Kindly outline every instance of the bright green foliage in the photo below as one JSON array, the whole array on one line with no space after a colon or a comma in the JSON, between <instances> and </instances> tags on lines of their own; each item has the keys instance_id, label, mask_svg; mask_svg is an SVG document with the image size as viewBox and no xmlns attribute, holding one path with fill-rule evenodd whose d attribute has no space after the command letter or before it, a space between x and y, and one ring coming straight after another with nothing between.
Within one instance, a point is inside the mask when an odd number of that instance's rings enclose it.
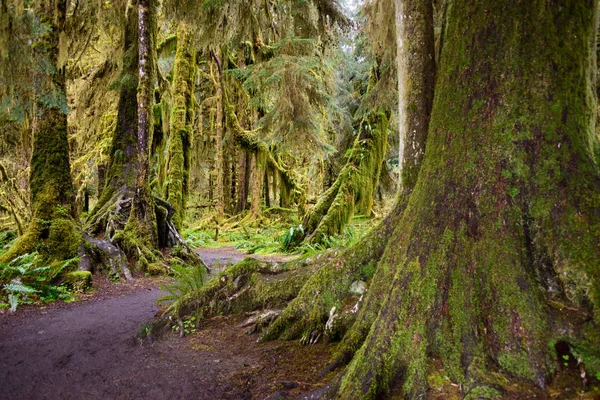
<instances>
[{"instance_id":1,"label":"bright green foliage","mask_svg":"<svg viewBox=\"0 0 600 400\"><path fill-rule=\"evenodd\" d=\"M206 268L199 266L186 266L175 262L171 262L171 272L175 280L161 286L162 290L166 291L170 294L161 297L158 301L178 301L182 296L201 289L206 279Z\"/></svg>"},{"instance_id":2,"label":"bright green foliage","mask_svg":"<svg viewBox=\"0 0 600 400\"><path fill-rule=\"evenodd\" d=\"M59 277L63 274L63 271L77 265L79 259L75 258L64 261L49 264L37 253L30 253L15 258L8 263L0 262L0 285L2 285L2 292L0 292L0 301L7 301L10 307L11 311L15 312L19 304L30 303L36 301L53 301L59 299L66 301L71 301L73 297L64 286L58 286Z\"/></svg>"}]
</instances>

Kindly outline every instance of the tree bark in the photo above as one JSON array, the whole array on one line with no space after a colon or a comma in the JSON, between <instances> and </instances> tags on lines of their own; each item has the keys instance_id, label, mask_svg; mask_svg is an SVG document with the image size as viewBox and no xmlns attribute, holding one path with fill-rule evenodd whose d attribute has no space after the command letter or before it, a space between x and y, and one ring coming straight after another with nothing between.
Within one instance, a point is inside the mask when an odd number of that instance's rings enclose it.
<instances>
[{"instance_id":1,"label":"tree bark","mask_svg":"<svg viewBox=\"0 0 600 400\"><path fill-rule=\"evenodd\" d=\"M407 397L419 397L427 388L426 373L432 362L429 356L441 359L448 377L462 386L466 393L476 397L484 388L499 397L501 388L488 371L495 364L499 371L543 386L556 367L552 344L566 336L572 349L583 358L586 365L594 365L598 344L582 338L578 331L597 330L600 301L598 260L600 256L600 178L591 154L595 100L590 83L593 35L597 9L597 1L562 1L560 6L543 1L484 1L475 3L455 0L449 13L425 157L419 178L398 226L379 265L376 275L389 275L391 285L367 338L340 379L328 394L337 398L374 398L388 392L391 381L400 382L399 390ZM595 319L575 328L561 322L576 319L561 312L564 303ZM370 312L368 298L362 312Z\"/></svg>"},{"instance_id":2,"label":"tree bark","mask_svg":"<svg viewBox=\"0 0 600 400\"><path fill-rule=\"evenodd\" d=\"M261 155L259 150L254 152L251 156L250 166L251 184L251 214L254 216L258 216L260 213L261 197L261 189L263 178L264 171L263 164L260 159Z\"/></svg>"},{"instance_id":3,"label":"tree bark","mask_svg":"<svg viewBox=\"0 0 600 400\"><path fill-rule=\"evenodd\" d=\"M237 194L238 200L237 207L236 211L238 214L245 210L247 206L247 202L249 182L249 178L248 153L245 149L241 148L240 149L238 157L238 187Z\"/></svg>"},{"instance_id":4,"label":"tree bark","mask_svg":"<svg viewBox=\"0 0 600 400\"><path fill-rule=\"evenodd\" d=\"M116 128L113 133L109 163L106 169L104 183L99 189L101 193L98 202L88 217L87 229L93 236L102 236L106 239L111 240L117 231L124 229L131 209L131 201L134 197L136 185L136 175L138 120L137 93L139 68L139 55L138 8L133 5L126 9L124 32L123 67L118 105Z\"/></svg>"},{"instance_id":5,"label":"tree bark","mask_svg":"<svg viewBox=\"0 0 600 400\"><path fill-rule=\"evenodd\" d=\"M401 92L403 97L399 103L401 108L400 112L404 117L400 119L405 124L401 131L404 136L401 140L403 149L401 172L401 189L409 193L415 186L424 154L434 94L435 76L436 67L435 62L435 48L433 6L432 1L412 1L396 0L396 8L400 23L397 27L397 35L407 40L397 40L400 45L397 50L397 65L403 88Z\"/></svg>"}]
</instances>

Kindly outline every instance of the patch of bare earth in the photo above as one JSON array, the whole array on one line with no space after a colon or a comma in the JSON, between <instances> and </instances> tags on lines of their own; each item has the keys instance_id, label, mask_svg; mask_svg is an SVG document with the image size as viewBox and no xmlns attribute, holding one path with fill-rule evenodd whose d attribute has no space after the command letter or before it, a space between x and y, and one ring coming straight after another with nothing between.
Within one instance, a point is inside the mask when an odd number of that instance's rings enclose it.
<instances>
[{"instance_id":1,"label":"patch of bare earth","mask_svg":"<svg viewBox=\"0 0 600 400\"><path fill-rule=\"evenodd\" d=\"M93 293L83 295L77 303L57 303L44 307L24 307L15 314L3 313L0 317L0 399L241 399L292 398L313 390L328 379L317 374L325 367L331 353L326 344L305 347L296 342L273 342L257 344L257 335L247 335L243 328L237 328L238 319L221 317L202 323L194 334L181 338L175 334L142 346L136 337L140 327L151 321L159 310L156 299L164 294L159 287L163 280L141 277L130 283L111 283L104 277L96 277ZM211 253L223 263L225 257L246 257L228 248L224 254Z\"/></svg>"}]
</instances>

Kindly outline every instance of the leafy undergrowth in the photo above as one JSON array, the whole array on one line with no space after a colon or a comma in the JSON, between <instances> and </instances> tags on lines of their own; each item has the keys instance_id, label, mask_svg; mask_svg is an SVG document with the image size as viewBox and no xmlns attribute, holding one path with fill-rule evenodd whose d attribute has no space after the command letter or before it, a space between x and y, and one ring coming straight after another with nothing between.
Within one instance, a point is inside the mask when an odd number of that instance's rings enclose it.
<instances>
[{"instance_id":1,"label":"leafy undergrowth","mask_svg":"<svg viewBox=\"0 0 600 400\"><path fill-rule=\"evenodd\" d=\"M295 212L285 209L274 208L265 210L262 216L256 219L247 219L242 216L228 220L218 226L210 216L204 218L203 222L197 224L183 230L183 236L192 247L198 248L202 247L213 248L224 246L231 246L251 254L268 254L281 253L307 255L312 255L330 248L342 248L351 246L366 234L381 218L369 218L362 216L355 216L345 228L341 235L328 237L320 244L303 243L296 247L290 247L293 236L303 228L299 223Z\"/></svg>"},{"instance_id":2,"label":"leafy undergrowth","mask_svg":"<svg viewBox=\"0 0 600 400\"><path fill-rule=\"evenodd\" d=\"M0 262L0 309L9 309L14 313L21 304L28 304L47 303L59 300L71 302L76 300L76 293L85 289L74 281L68 282L61 278L63 272L68 268L78 262L78 258L48 264L37 252L20 256L7 263ZM0 255L4 254L16 240L16 236L8 231L0 233Z\"/></svg>"}]
</instances>

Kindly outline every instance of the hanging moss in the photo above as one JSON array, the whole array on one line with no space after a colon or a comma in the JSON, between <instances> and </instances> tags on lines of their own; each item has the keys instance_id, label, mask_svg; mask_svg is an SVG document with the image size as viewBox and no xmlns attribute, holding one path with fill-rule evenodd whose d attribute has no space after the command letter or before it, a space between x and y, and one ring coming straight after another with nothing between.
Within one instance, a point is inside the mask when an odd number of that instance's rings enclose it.
<instances>
[{"instance_id":1,"label":"hanging moss","mask_svg":"<svg viewBox=\"0 0 600 400\"><path fill-rule=\"evenodd\" d=\"M326 237L341 233L342 229L350 220L356 211L366 215L371 215L375 190L378 185L382 165L387 148L388 120L387 114L381 111L371 114L362 120L360 127L360 133L355 140L346 164L342 169L335 182L308 213L304 218L303 226L306 234L311 242L319 243Z\"/></svg>"}]
</instances>

